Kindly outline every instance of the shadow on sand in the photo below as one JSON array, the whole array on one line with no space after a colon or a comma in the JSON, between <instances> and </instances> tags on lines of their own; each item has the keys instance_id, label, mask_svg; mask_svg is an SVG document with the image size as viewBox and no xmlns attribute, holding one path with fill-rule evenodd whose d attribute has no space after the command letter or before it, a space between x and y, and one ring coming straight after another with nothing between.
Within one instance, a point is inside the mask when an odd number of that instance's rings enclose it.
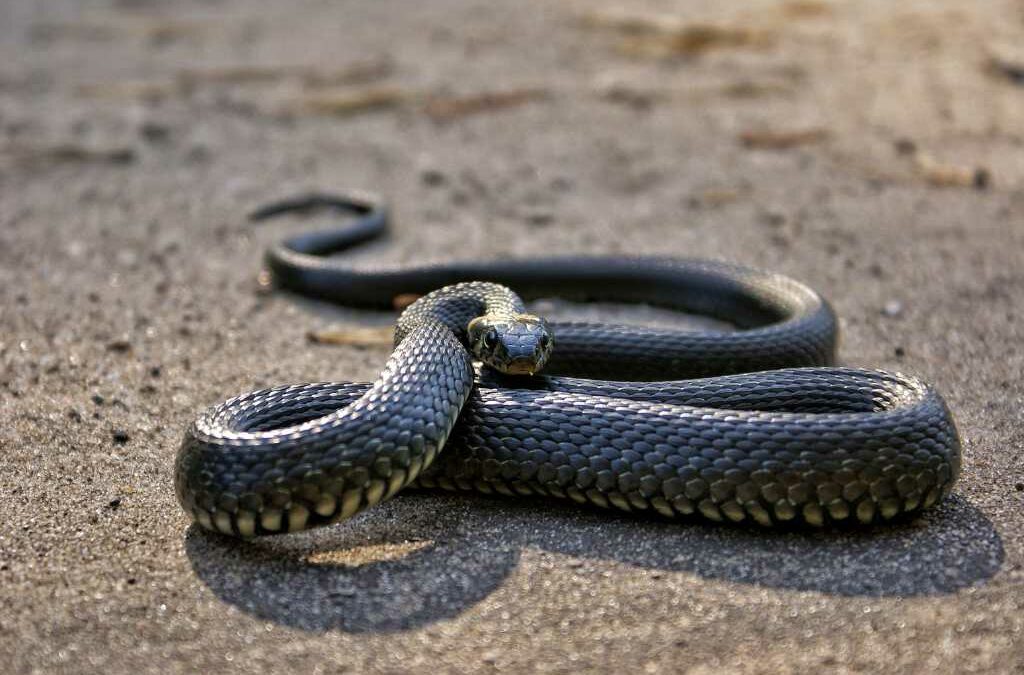
<instances>
[{"instance_id":1,"label":"shadow on sand","mask_svg":"<svg viewBox=\"0 0 1024 675\"><path fill-rule=\"evenodd\" d=\"M458 615L493 593L514 570L523 549L538 549L586 560L612 561L641 568L697 575L703 578L781 589L870 597L942 595L982 583L998 572L1004 557L1003 542L987 518L962 498L953 497L921 518L906 523L867 530L781 532L639 520L600 512L563 508L559 504L428 493L405 494L346 524L308 533L242 543L192 527L186 535L186 552L198 576L224 601L265 620L312 631L382 632L406 630Z\"/></svg>"}]
</instances>

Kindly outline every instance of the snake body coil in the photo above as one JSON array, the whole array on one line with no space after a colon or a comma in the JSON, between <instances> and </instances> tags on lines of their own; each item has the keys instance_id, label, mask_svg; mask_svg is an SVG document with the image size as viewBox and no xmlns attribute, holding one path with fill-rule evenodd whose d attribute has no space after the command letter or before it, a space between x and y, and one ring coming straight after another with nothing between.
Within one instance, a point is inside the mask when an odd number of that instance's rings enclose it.
<instances>
[{"instance_id":1,"label":"snake body coil","mask_svg":"<svg viewBox=\"0 0 1024 675\"><path fill-rule=\"evenodd\" d=\"M324 383L280 387L236 397L203 413L187 432L175 466L179 502L202 527L242 537L293 531L346 519L411 484L517 495L549 495L616 509L758 524L878 522L931 506L949 492L960 470L960 444L952 418L940 395L916 378L876 371L830 367L836 352L836 319L829 305L810 288L785 277L721 263L660 258L558 258L355 271L322 256L382 234L387 213L375 202L314 196L276 205L254 215L259 218L318 204L352 210L364 216L345 230L300 235L271 250L267 258L279 284L299 292L352 305L387 306L401 293L424 294L398 320L395 350L374 384ZM573 322L548 322L526 314L522 300L504 284L529 297L552 295L580 300L636 301L713 316L736 324L737 332L697 332ZM476 375L468 348L488 366ZM518 377L543 368L544 376Z\"/></svg>"}]
</instances>

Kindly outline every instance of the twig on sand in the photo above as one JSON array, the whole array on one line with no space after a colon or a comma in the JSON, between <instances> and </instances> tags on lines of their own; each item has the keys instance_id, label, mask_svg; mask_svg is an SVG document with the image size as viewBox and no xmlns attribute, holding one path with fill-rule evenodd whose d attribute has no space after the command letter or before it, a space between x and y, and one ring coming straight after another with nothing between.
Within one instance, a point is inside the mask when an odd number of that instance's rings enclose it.
<instances>
[{"instance_id":1,"label":"twig on sand","mask_svg":"<svg viewBox=\"0 0 1024 675\"><path fill-rule=\"evenodd\" d=\"M394 332L392 327L335 326L335 327L316 330L312 330L307 333L307 339L309 343L327 345L364 346L392 345L394 338Z\"/></svg>"},{"instance_id":2,"label":"twig on sand","mask_svg":"<svg viewBox=\"0 0 1024 675\"><path fill-rule=\"evenodd\" d=\"M374 86L361 88L311 93L298 97L290 107L292 112L301 112L324 115L347 116L377 110L394 108L406 102L410 97L409 93L399 88Z\"/></svg>"},{"instance_id":3,"label":"twig on sand","mask_svg":"<svg viewBox=\"0 0 1024 675\"><path fill-rule=\"evenodd\" d=\"M463 117L491 111L514 107L546 98L549 94L548 90L536 88L520 88L494 92L487 92L463 96L429 96L422 107L422 111L435 122L447 122Z\"/></svg>"},{"instance_id":4,"label":"twig on sand","mask_svg":"<svg viewBox=\"0 0 1024 675\"><path fill-rule=\"evenodd\" d=\"M309 87L319 87L360 84L365 84L381 80L391 75L394 70L394 63L388 59L381 58L355 62L335 69L305 66L265 66L241 65L200 69L186 69L179 71L177 78L184 86L192 86L210 84L249 84L270 83L282 80L294 79Z\"/></svg>"},{"instance_id":5,"label":"twig on sand","mask_svg":"<svg viewBox=\"0 0 1024 675\"><path fill-rule=\"evenodd\" d=\"M14 146L3 149L0 156L5 156L16 162L25 164L44 163L97 163L119 165L132 163L136 158L135 150L129 147L92 147L71 143L62 143L54 145L28 146Z\"/></svg>"},{"instance_id":6,"label":"twig on sand","mask_svg":"<svg viewBox=\"0 0 1024 675\"><path fill-rule=\"evenodd\" d=\"M815 143L828 139L829 131L820 127L812 127L799 129L757 129L744 131L739 134L740 143L746 148L755 149L769 149L782 150Z\"/></svg>"},{"instance_id":7,"label":"twig on sand","mask_svg":"<svg viewBox=\"0 0 1024 675\"><path fill-rule=\"evenodd\" d=\"M918 153L915 156L915 167L918 173L930 184L937 187L970 187L980 190L987 189L991 182L991 173L987 168L979 166L972 167L942 163L926 154Z\"/></svg>"},{"instance_id":8,"label":"twig on sand","mask_svg":"<svg viewBox=\"0 0 1024 675\"><path fill-rule=\"evenodd\" d=\"M615 12L600 11L585 13L580 20L584 27L615 31L623 35L618 47L623 54L642 57L697 56L714 49L731 48L762 48L770 46L775 42L775 35L770 30L743 25L705 22L687 22L671 15L649 15L621 11Z\"/></svg>"}]
</instances>

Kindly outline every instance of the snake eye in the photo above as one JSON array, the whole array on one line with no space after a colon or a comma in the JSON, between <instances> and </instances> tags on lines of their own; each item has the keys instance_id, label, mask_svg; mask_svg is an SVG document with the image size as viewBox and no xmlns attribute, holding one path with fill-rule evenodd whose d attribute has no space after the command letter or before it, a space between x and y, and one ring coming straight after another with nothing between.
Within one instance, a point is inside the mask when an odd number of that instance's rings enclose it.
<instances>
[{"instance_id":1,"label":"snake eye","mask_svg":"<svg viewBox=\"0 0 1024 675\"><path fill-rule=\"evenodd\" d=\"M492 348L496 344L498 337L496 329L491 328L483 334L482 338L482 343L484 347L488 348Z\"/></svg>"}]
</instances>

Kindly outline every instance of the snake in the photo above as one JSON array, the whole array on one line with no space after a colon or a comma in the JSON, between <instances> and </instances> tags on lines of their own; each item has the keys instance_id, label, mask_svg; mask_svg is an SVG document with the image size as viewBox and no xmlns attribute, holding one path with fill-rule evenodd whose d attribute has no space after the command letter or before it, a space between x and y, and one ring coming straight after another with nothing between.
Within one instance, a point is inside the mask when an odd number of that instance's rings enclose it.
<instances>
[{"instance_id":1,"label":"snake","mask_svg":"<svg viewBox=\"0 0 1024 675\"><path fill-rule=\"evenodd\" d=\"M505 496L543 496L658 518L771 527L823 527L885 523L932 507L949 493L961 470L960 441L952 414L937 390L914 376L837 365L838 321L831 304L807 285L782 275L725 262L665 257L563 256L407 265L355 266L337 254L386 234L389 209L378 196L355 194L308 194L268 205L250 215L254 222L315 208L335 210L349 217L346 226L294 235L269 248L265 260L278 287L315 298L357 307L392 308L397 297L418 297L397 318L393 352L373 383L325 382L281 386L243 394L206 410L188 427L175 461L175 492L182 507L201 528L241 538L294 532L346 520L410 487L467 490ZM571 300L639 303L712 317L733 324L730 331L550 320L530 313L524 301L547 296Z\"/></svg>"}]
</instances>

